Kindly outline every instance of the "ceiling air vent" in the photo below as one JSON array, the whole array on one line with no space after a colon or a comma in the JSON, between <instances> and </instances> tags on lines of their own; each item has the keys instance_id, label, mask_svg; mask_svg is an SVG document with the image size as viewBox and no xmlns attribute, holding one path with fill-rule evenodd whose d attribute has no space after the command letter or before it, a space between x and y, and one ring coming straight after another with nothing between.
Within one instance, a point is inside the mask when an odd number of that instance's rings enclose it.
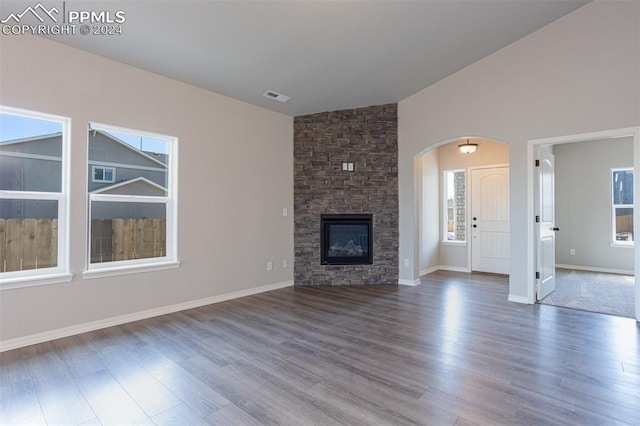
<instances>
[{"instance_id":1,"label":"ceiling air vent","mask_svg":"<svg viewBox=\"0 0 640 426\"><path fill-rule=\"evenodd\" d=\"M267 90L263 95L264 97L283 103L285 103L290 100L290 97L276 92L271 90Z\"/></svg>"}]
</instances>

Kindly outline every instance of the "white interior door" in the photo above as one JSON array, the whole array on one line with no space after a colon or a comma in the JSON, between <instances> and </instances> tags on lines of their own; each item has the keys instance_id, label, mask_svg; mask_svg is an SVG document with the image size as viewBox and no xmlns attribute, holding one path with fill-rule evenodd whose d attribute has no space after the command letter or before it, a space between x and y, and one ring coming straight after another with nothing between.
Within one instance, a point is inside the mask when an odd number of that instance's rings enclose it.
<instances>
[{"instance_id":1,"label":"white interior door","mask_svg":"<svg viewBox=\"0 0 640 426\"><path fill-rule=\"evenodd\" d=\"M559 229L555 227L554 162L554 157L550 150L539 146L536 153L536 183L535 187L536 197L536 233L537 245L536 268L536 292L537 300L541 300L555 290L555 232Z\"/></svg>"},{"instance_id":2,"label":"white interior door","mask_svg":"<svg viewBox=\"0 0 640 426\"><path fill-rule=\"evenodd\" d=\"M509 266L509 167L498 167L497 168L477 169L471 169L471 255L472 260L471 267L473 271L508 274Z\"/></svg>"}]
</instances>

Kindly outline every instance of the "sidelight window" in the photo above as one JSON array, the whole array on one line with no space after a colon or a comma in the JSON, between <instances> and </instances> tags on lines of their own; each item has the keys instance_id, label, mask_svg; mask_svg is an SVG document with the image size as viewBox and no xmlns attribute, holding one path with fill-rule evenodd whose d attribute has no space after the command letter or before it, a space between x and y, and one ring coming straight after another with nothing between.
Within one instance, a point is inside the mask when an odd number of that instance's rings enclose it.
<instances>
[{"instance_id":1,"label":"sidelight window","mask_svg":"<svg viewBox=\"0 0 640 426\"><path fill-rule=\"evenodd\" d=\"M443 234L443 241L452 242L466 242L466 172L463 170L445 170L443 176L443 207L443 221L444 225Z\"/></svg>"}]
</instances>

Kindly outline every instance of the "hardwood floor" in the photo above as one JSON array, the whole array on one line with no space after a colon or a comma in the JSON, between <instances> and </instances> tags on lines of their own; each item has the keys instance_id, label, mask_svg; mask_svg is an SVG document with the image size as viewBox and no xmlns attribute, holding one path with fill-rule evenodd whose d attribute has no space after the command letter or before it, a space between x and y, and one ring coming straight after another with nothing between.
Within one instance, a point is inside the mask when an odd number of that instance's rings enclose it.
<instances>
[{"instance_id":1,"label":"hardwood floor","mask_svg":"<svg viewBox=\"0 0 640 426\"><path fill-rule=\"evenodd\" d=\"M439 272L424 277L418 287L379 286L375 287L288 288L58 340L0 354L0 424L209 424L232 425L282 424L424 425L571 424L640 424L640 329L634 320L541 305L527 306L507 302L507 278L485 275Z\"/></svg>"}]
</instances>

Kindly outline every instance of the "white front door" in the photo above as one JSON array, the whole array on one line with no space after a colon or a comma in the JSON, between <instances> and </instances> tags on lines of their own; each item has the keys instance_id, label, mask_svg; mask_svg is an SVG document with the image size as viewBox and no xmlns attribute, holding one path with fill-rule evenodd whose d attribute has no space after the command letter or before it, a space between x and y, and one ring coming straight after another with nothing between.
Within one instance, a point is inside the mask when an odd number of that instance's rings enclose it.
<instances>
[{"instance_id":1,"label":"white front door","mask_svg":"<svg viewBox=\"0 0 640 426\"><path fill-rule=\"evenodd\" d=\"M509 167L498 167L497 168L477 169L471 169L471 236L472 240L471 255L472 260L471 267L473 271L508 274L509 266Z\"/></svg>"},{"instance_id":2,"label":"white front door","mask_svg":"<svg viewBox=\"0 0 640 426\"><path fill-rule=\"evenodd\" d=\"M541 300L555 290L555 233L558 229L555 225L554 164L554 155L544 147L537 147L536 152L535 182L536 226L537 251L536 262L536 294L537 300Z\"/></svg>"}]
</instances>

